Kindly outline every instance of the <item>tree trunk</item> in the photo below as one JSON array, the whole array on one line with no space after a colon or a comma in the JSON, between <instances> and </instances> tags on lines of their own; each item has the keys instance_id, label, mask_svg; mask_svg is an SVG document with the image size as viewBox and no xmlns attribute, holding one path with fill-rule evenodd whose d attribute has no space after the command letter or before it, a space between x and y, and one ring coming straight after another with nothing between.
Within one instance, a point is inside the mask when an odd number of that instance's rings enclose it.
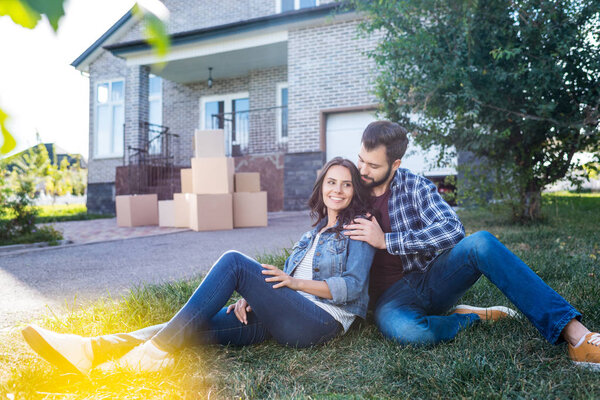
<instances>
[{"instance_id":1,"label":"tree trunk","mask_svg":"<svg viewBox=\"0 0 600 400\"><path fill-rule=\"evenodd\" d=\"M519 218L524 221L533 221L537 220L541 218L541 189L535 189L533 190L527 190L521 194L520 214Z\"/></svg>"}]
</instances>

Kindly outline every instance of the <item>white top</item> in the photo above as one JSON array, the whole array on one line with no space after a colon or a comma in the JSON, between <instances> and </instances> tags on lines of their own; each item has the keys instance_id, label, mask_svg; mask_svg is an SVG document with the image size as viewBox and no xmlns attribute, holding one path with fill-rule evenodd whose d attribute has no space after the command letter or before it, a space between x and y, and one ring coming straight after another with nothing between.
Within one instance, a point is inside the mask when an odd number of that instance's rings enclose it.
<instances>
[{"instance_id":1,"label":"white top","mask_svg":"<svg viewBox=\"0 0 600 400\"><path fill-rule=\"evenodd\" d=\"M330 314L334 319L341 323L344 329L345 334L354 320L356 316L334 305L324 303L318 300L316 296L302 291L297 291L302 295ZM312 280L312 269L315 250L321 234L318 233L315 238L312 245L308 250L304 257L294 271L292 275L295 278L308 280Z\"/></svg>"}]
</instances>

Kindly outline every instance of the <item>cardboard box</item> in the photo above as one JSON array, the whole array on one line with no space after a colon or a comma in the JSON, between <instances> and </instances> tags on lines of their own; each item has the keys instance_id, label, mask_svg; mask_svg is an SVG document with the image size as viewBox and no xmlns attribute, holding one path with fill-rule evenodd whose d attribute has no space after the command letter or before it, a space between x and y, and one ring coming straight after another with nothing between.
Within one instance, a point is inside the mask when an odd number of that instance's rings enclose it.
<instances>
[{"instance_id":1,"label":"cardboard box","mask_svg":"<svg viewBox=\"0 0 600 400\"><path fill-rule=\"evenodd\" d=\"M265 191L252 193L246 192L237 192L233 194L233 223L235 228L248 227L266 227L268 222L267 215L267 192Z\"/></svg>"},{"instance_id":2,"label":"cardboard box","mask_svg":"<svg viewBox=\"0 0 600 400\"><path fill-rule=\"evenodd\" d=\"M175 227L175 200L165 200L163 201L158 201L158 207L159 221L158 225L162 227Z\"/></svg>"},{"instance_id":3,"label":"cardboard box","mask_svg":"<svg viewBox=\"0 0 600 400\"><path fill-rule=\"evenodd\" d=\"M232 193L234 188L234 159L231 157L206 157L204 158L192 158L193 193L200 194L209 194Z\"/></svg>"},{"instance_id":4,"label":"cardboard box","mask_svg":"<svg viewBox=\"0 0 600 400\"><path fill-rule=\"evenodd\" d=\"M235 173L234 177L235 179L235 192L260 192L260 174L257 172L247 172L243 173Z\"/></svg>"},{"instance_id":5,"label":"cardboard box","mask_svg":"<svg viewBox=\"0 0 600 400\"><path fill-rule=\"evenodd\" d=\"M192 171L191 167L186 169L181 169L181 193L193 193L193 184Z\"/></svg>"},{"instance_id":6,"label":"cardboard box","mask_svg":"<svg viewBox=\"0 0 600 400\"><path fill-rule=\"evenodd\" d=\"M190 205L192 194L190 193L175 193L173 197L174 199L174 219L175 217L174 225L175 227L184 228L190 228Z\"/></svg>"},{"instance_id":7,"label":"cardboard box","mask_svg":"<svg viewBox=\"0 0 600 400\"><path fill-rule=\"evenodd\" d=\"M233 218L232 193L225 193L223 194L194 194L190 195L190 228L196 231L226 230L233 229Z\"/></svg>"},{"instance_id":8,"label":"cardboard box","mask_svg":"<svg viewBox=\"0 0 600 400\"><path fill-rule=\"evenodd\" d=\"M198 158L205 157L225 157L225 138L223 130L196 130L194 136L193 144L194 150L194 156Z\"/></svg>"},{"instance_id":9,"label":"cardboard box","mask_svg":"<svg viewBox=\"0 0 600 400\"><path fill-rule=\"evenodd\" d=\"M158 225L158 201L157 194L146 194L144 195L124 195L116 196L116 203L117 225L123 227L128 227L154 225Z\"/></svg>"}]
</instances>

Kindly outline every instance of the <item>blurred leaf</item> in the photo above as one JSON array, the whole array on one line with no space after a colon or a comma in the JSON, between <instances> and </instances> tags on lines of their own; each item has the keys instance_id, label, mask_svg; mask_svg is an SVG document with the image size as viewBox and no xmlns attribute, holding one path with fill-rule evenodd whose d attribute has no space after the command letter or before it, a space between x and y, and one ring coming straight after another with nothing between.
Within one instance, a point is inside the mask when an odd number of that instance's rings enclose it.
<instances>
[{"instance_id":1,"label":"blurred leaf","mask_svg":"<svg viewBox=\"0 0 600 400\"><path fill-rule=\"evenodd\" d=\"M8 15L15 23L29 29L33 29L37 24L41 16L25 2L18 0L0 0L0 16Z\"/></svg>"},{"instance_id":2,"label":"blurred leaf","mask_svg":"<svg viewBox=\"0 0 600 400\"><path fill-rule=\"evenodd\" d=\"M1 108L0 111L0 129L2 133L3 141L2 147L0 147L0 154L6 154L13 150L16 146L16 142L5 126L5 122L8 116Z\"/></svg>"},{"instance_id":3,"label":"blurred leaf","mask_svg":"<svg viewBox=\"0 0 600 400\"><path fill-rule=\"evenodd\" d=\"M22 0L22 2L28 4L30 8L34 10L40 14L46 15L51 25L55 32L58 30L58 24L61 17L65 15L64 6L64 0Z\"/></svg>"},{"instance_id":4,"label":"blurred leaf","mask_svg":"<svg viewBox=\"0 0 600 400\"><path fill-rule=\"evenodd\" d=\"M144 27L144 35L146 40L152 47L154 51L159 57L163 57L168 53L170 46L170 39L166 27L169 13L165 6L157 0L139 0L134 6L132 10L135 17L139 20L143 21Z\"/></svg>"}]
</instances>

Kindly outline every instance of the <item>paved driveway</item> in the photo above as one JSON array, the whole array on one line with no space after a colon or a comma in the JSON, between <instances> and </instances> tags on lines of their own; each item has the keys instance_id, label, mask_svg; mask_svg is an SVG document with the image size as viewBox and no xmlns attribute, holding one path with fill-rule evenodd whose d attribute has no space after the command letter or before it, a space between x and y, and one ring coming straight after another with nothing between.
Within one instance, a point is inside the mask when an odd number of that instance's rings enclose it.
<instances>
[{"instance_id":1,"label":"paved driveway","mask_svg":"<svg viewBox=\"0 0 600 400\"><path fill-rule=\"evenodd\" d=\"M49 248L18 254L0 255L0 328L10 327L19 322L28 321L51 309L61 313L65 305L84 304L103 296L119 297L135 284L156 283L187 278L207 271L215 260L226 250L235 249L252 256L264 253L273 253L292 245L302 233L310 229L310 220L307 212L283 212L269 215L269 226L265 228L251 228L212 232L197 232L189 231L146 237L56 248Z\"/></svg>"}]
</instances>

